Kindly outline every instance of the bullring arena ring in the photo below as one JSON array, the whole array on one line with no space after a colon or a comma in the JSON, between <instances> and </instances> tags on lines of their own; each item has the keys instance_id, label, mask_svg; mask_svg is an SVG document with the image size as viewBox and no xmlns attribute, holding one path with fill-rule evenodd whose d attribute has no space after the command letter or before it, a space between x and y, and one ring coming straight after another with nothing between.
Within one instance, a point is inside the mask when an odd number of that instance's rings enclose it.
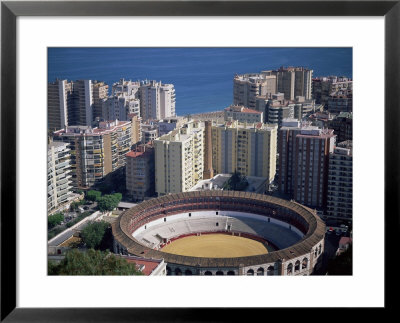
<instances>
[{"instance_id":1,"label":"bullring arena ring","mask_svg":"<svg viewBox=\"0 0 400 323\"><path fill-rule=\"evenodd\" d=\"M122 213L112 227L114 239L114 253L164 260L167 264L167 275L310 275L324 251L325 225L315 212L297 203L255 193L231 191L195 191L168 195L143 202Z\"/></svg>"}]
</instances>

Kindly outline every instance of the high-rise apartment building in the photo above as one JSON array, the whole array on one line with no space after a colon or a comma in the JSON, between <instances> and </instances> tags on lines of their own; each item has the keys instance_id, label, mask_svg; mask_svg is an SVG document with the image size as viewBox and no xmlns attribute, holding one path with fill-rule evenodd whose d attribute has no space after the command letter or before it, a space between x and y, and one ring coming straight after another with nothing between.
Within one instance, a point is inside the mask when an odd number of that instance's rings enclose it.
<instances>
[{"instance_id":1,"label":"high-rise apartment building","mask_svg":"<svg viewBox=\"0 0 400 323\"><path fill-rule=\"evenodd\" d=\"M90 80L77 80L74 84L74 105L70 108L72 111L72 116L68 125L71 126L79 125L80 126L92 126L92 123L96 117L101 117L102 111L102 102L107 96L108 86L103 82L94 81Z\"/></svg>"},{"instance_id":2,"label":"high-rise apartment building","mask_svg":"<svg viewBox=\"0 0 400 323\"><path fill-rule=\"evenodd\" d=\"M116 120L125 121L130 120L130 115L133 114L140 116L140 105L139 94L140 82L136 82L128 81L121 79L120 81L113 84L111 96L103 100L102 105L102 111L101 115L104 120Z\"/></svg>"},{"instance_id":3,"label":"high-rise apartment building","mask_svg":"<svg viewBox=\"0 0 400 323\"><path fill-rule=\"evenodd\" d=\"M271 74L271 71L266 71L256 74L251 74L235 75L233 82L233 105L238 106L243 106L251 109L255 109L256 105L256 96L264 96L268 97L272 94L276 93L276 76Z\"/></svg>"},{"instance_id":4,"label":"high-rise apartment building","mask_svg":"<svg viewBox=\"0 0 400 323\"><path fill-rule=\"evenodd\" d=\"M135 98L131 97L124 93L117 93L103 100L102 105L102 118L105 120L116 120L125 121L129 120L129 115L134 114L140 116L140 100Z\"/></svg>"},{"instance_id":5,"label":"high-rise apartment building","mask_svg":"<svg viewBox=\"0 0 400 323\"><path fill-rule=\"evenodd\" d=\"M352 142L351 140L338 143L333 152L330 154L329 161L328 189L327 198L327 217L335 220L352 220L352 162L353 161L352 154Z\"/></svg>"},{"instance_id":6,"label":"high-rise apartment building","mask_svg":"<svg viewBox=\"0 0 400 323\"><path fill-rule=\"evenodd\" d=\"M263 112L247 108L243 106L236 106L232 105L224 109L224 119L225 121L229 121L236 120L242 123L246 122L249 123L257 123L264 122Z\"/></svg>"},{"instance_id":7,"label":"high-rise apartment building","mask_svg":"<svg viewBox=\"0 0 400 323\"><path fill-rule=\"evenodd\" d=\"M261 96L257 96L256 106L256 110L264 112L264 123L277 124L279 129L281 126L282 120L286 118L294 118L295 112L295 104L291 101L286 100L283 93L278 93L272 95L269 99L265 97Z\"/></svg>"},{"instance_id":8,"label":"high-rise apartment building","mask_svg":"<svg viewBox=\"0 0 400 323\"><path fill-rule=\"evenodd\" d=\"M271 182L274 178L276 170L276 155L277 125L269 125L261 123L253 124L240 123L236 121L218 125L212 125L212 140L213 158L212 162L215 173L231 173L238 171L241 175L252 176L265 177Z\"/></svg>"},{"instance_id":9,"label":"high-rise apartment building","mask_svg":"<svg viewBox=\"0 0 400 323\"><path fill-rule=\"evenodd\" d=\"M132 144L132 133L130 121L120 121L116 120L111 122L100 122L98 128L94 128L86 126L72 126L55 132L53 137L54 141L59 141L69 143L71 158L71 165L72 185L77 188L86 189L101 181L105 176L121 167L125 166L126 160L126 153L129 151Z\"/></svg>"},{"instance_id":10,"label":"high-rise apartment building","mask_svg":"<svg viewBox=\"0 0 400 323\"><path fill-rule=\"evenodd\" d=\"M264 97L269 100L272 95L279 92L284 94L284 98L287 100L295 100L296 96L301 96L308 100L312 99L312 70L302 67L282 67L276 70L263 71L259 73L236 75L233 81L233 105L242 105L248 108L256 109L256 100L257 96Z\"/></svg>"},{"instance_id":11,"label":"high-rise apartment building","mask_svg":"<svg viewBox=\"0 0 400 323\"><path fill-rule=\"evenodd\" d=\"M112 92L110 94L115 95L119 93L123 93L129 97L135 98L139 98L139 93L140 85L141 85L139 81L135 82L134 82L130 80L121 79L120 81L113 83L112 88Z\"/></svg>"},{"instance_id":12,"label":"high-rise apartment building","mask_svg":"<svg viewBox=\"0 0 400 323\"><path fill-rule=\"evenodd\" d=\"M155 154L153 145L145 145L138 145L134 151L131 151L126 154L126 188L131 199L135 201L143 201L147 197L155 196L155 160L154 158Z\"/></svg>"},{"instance_id":13,"label":"high-rise apartment building","mask_svg":"<svg viewBox=\"0 0 400 323\"><path fill-rule=\"evenodd\" d=\"M152 121L147 121L149 122L142 123L141 128L141 143L144 144L148 143L153 141L159 137L158 128L158 124Z\"/></svg>"},{"instance_id":14,"label":"high-rise apartment building","mask_svg":"<svg viewBox=\"0 0 400 323\"><path fill-rule=\"evenodd\" d=\"M285 99L290 100L294 100L298 96L303 96L307 100L312 99L312 76L313 70L308 69L303 67L281 67L275 71L277 79L277 91L284 93Z\"/></svg>"},{"instance_id":15,"label":"high-rise apartment building","mask_svg":"<svg viewBox=\"0 0 400 323\"><path fill-rule=\"evenodd\" d=\"M48 127L52 130L58 130L68 126L82 125L85 126L92 126L92 123L96 117L101 117L102 113L102 100L107 97L108 86L103 82L88 80L81 80L68 82L65 80L58 80L48 84Z\"/></svg>"},{"instance_id":16,"label":"high-rise apartment building","mask_svg":"<svg viewBox=\"0 0 400 323\"><path fill-rule=\"evenodd\" d=\"M211 179L214 175L214 173L212 161L212 156L213 152L212 147L212 121L206 120L208 121L204 121L205 128L204 135L204 164L203 179Z\"/></svg>"},{"instance_id":17,"label":"high-rise apartment building","mask_svg":"<svg viewBox=\"0 0 400 323\"><path fill-rule=\"evenodd\" d=\"M141 117L145 120L157 120L169 117L175 116L175 90L173 84L162 84L161 82L151 81L145 81L141 83L140 90Z\"/></svg>"},{"instance_id":18,"label":"high-rise apartment building","mask_svg":"<svg viewBox=\"0 0 400 323\"><path fill-rule=\"evenodd\" d=\"M96 119L97 118L101 118L102 116L102 108L103 100L107 98L108 94L108 86L104 82L92 81L92 90L91 90L93 94L93 117L92 121ZM117 118L113 118L111 119L107 119L110 120L114 120Z\"/></svg>"},{"instance_id":19,"label":"high-rise apartment building","mask_svg":"<svg viewBox=\"0 0 400 323\"><path fill-rule=\"evenodd\" d=\"M203 178L204 164L204 133L205 127L204 122L193 121L189 121L180 128L160 137L154 141L155 151L155 167L156 191L159 196L168 194L188 191L192 187Z\"/></svg>"},{"instance_id":20,"label":"high-rise apartment building","mask_svg":"<svg viewBox=\"0 0 400 323\"><path fill-rule=\"evenodd\" d=\"M141 128L142 122L142 118L134 114L133 114L129 116L130 121L131 119L132 139L132 145L139 144L137 143L141 142L142 134Z\"/></svg>"},{"instance_id":21,"label":"high-rise apartment building","mask_svg":"<svg viewBox=\"0 0 400 323\"><path fill-rule=\"evenodd\" d=\"M69 110L73 103L73 83L66 80L55 80L57 81L48 84L48 129L52 130L56 130L61 129L68 125L70 111Z\"/></svg>"},{"instance_id":22,"label":"high-rise apartment building","mask_svg":"<svg viewBox=\"0 0 400 323\"><path fill-rule=\"evenodd\" d=\"M279 156L278 179L278 187L279 191L285 194L292 196L294 191L294 185L295 181L294 174L294 165L296 146L296 136L300 133L301 129L301 122L296 119L288 119L283 119L281 127L279 131L277 149Z\"/></svg>"},{"instance_id":23,"label":"high-rise apartment building","mask_svg":"<svg viewBox=\"0 0 400 323\"><path fill-rule=\"evenodd\" d=\"M329 128L334 129L335 133L337 136L337 142L341 142L349 140L352 140L353 135L352 128L353 123L352 116L352 112L342 112L334 118L333 119L329 121Z\"/></svg>"},{"instance_id":24,"label":"high-rise apartment building","mask_svg":"<svg viewBox=\"0 0 400 323\"><path fill-rule=\"evenodd\" d=\"M158 136L162 136L177 128L179 128L184 122L184 118L182 117L168 117L170 118L165 118L160 120L156 123L158 128Z\"/></svg>"},{"instance_id":25,"label":"high-rise apartment building","mask_svg":"<svg viewBox=\"0 0 400 323\"><path fill-rule=\"evenodd\" d=\"M70 150L67 143L57 142L52 142L48 144L47 165L47 176L48 190L47 202L48 204L47 209L49 213L58 209L64 204L68 202L71 198L71 179Z\"/></svg>"},{"instance_id":26,"label":"high-rise apartment building","mask_svg":"<svg viewBox=\"0 0 400 323\"><path fill-rule=\"evenodd\" d=\"M317 104L327 104L330 95L337 92L342 91L352 91L352 87L353 83L352 79L345 77L330 76L328 77L324 77L314 78L312 81L312 91L313 97Z\"/></svg>"},{"instance_id":27,"label":"high-rise apartment building","mask_svg":"<svg viewBox=\"0 0 400 323\"><path fill-rule=\"evenodd\" d=\"M311 207L322 208L326 207L328 177L329 155L333 150L335 143L335 136L332 129L320 129L317 127L301 124L297 121L293 120L285 120L280 131L278 147L279 159L279 166L278 187L283 193L290 194L297 201Z\"/></svg>"},{"instance_id":28,"label":"high-rise apartment building","mask_svg":"<svg viewBox=\"0 0 400 323\"><path fill-rule=\"evenodd\" d=\"M330 95L327 102L326 107L327 110L332 113L338 114L342 112L352 112L352 91L348 90L346 91L340 91Z\"/></svg>"}]
</instances>

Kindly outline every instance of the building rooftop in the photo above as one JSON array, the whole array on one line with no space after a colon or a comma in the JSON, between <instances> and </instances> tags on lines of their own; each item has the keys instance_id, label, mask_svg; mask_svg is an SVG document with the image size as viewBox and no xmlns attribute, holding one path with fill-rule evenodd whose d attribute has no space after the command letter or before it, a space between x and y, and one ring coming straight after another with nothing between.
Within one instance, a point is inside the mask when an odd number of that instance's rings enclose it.
<instances>
[{"instance_id":1,"label":"building rooftop","mask_svg":"<svg viewBox=\"0 0 400 323\"><path fill-rule=\"evenodd\" d=\"M339 116L338 114L337 117L338 118L343 118L352 119L352 112L340 112Z\"/></svg>"},{"instance_id":2,"label":"building rooftop","mask_svg":"<svg viewBox=\"0 0 400 323\"><path fill-rule=\"evenodd\" d=\"M199 181L196 185L189 190L190 191L216 190L222 190L225 183L233 174L218 174L213 177L214 178ZM268 180L266 177L246 176L246 178L249 184L245 191L250 192L259 191L260 187L265 185Z\"/></svg>"},{"instance_id":3,"label":"building rooftop","mask_svg":"<svg viewBox=\"0 0 400 323\"><path fill-rule=\"evenodd\" d=\"M262 114L262 112L255 110L247 108L243 106L236 106L232 105L226 108L225 107L225 111L239 112L244 113Z\"/></svg>"},{"instance_id":4,"label":"building rooftop","mask_svg":"<svg viewBox=\"0 0 400 323\"><path fill-rule=\"evenodd\" d=\"M260 122L256 123L245 123L239 122L236 120L232 120L234 121L227 121L223 123L219 124L213 124L213 127L217 127L222 128L226 127L228 128L247 129L253 129L268 130L272 130L273 128L277 128L277 125L273 124L265 124Z\"/></svg>"},{"instance_id":5,"label":"building rooftop","mask_svg":"<svg viewBox=\"0 0 400 323\"><path fill-rule=\"evenodd\" d=\"M93 128L89 126L68 126L64 129L59 130L54 132L54 136L71 136L94 135L101 135L109 133L114 131L120 128L122 128L132 123L129 121L122 121L116 120L114 121L105 121L99 123L99 128Z\"/></svg>"},{"instance_id":6,"label":"building rooftop","mask_svg":"<svg viewBox=\"0 0 400 323\"><path fill-rule=\"evenodd\" d=\"M136 264L138 268L144 275L148 276L162 263L162 259L150 259L131 256L121 255L119 256L124 259L129 263L131 263Z\"/></svg>"},{"instance_id":7,"label":"building rooftop","mask_svg":"<svg viewBox=\"0 0 400 323\"><path fill-rule=\"evenodd\" d=\"M50 147L58 148L65 147L69 145L68 143L60 142L56 141L58 142L52 142L48 144L48 149L52 148Z\"/></svg>"}]
</instances>

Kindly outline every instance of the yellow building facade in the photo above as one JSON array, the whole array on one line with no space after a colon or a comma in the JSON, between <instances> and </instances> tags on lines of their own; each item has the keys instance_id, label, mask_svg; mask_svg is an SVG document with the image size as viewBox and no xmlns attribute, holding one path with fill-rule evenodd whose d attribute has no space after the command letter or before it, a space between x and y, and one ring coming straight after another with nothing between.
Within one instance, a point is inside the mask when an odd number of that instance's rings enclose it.
<instances>
[{"instance_id":1,"label":"yellow building facade","mask_svg":"<svg viewBox=\"0 0 400 323\"><path fill-rule=\"evenodd\" d=\"M165 135L160 137L154 141L155 153L155 181L156 191L159 196L165 195L171 193L185 192L195 185L199 180L203 179L204 163L204 133L205 127L204 122L196 121L189 121L180 128L172 131Z\"/></svg>"},{"instance_id":2,"label":"yellow building facade","mask_svg":"<svg viewBox=\"0 0 400 323\"><path fill-rule=\"evenodd\" d=\"M235 121L231 122L227 122L223 124L213 125L212 130L213 163L214 173L232 173L236 171L245 176L250 176L267 177L270 183L274 178L276 171L277 145L277 125L271 125L259 123L250 124Z\"/></svg>"}]
</instances>

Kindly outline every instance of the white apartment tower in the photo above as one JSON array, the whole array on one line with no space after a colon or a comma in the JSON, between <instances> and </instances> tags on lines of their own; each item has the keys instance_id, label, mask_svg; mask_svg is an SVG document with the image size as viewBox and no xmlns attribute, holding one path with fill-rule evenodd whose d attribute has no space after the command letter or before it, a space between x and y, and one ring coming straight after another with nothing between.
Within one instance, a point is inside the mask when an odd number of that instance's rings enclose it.
<instances>
[{"instance_id":1,"label":"white apartment tower","mask_svg":"<svg viewBox=\"0 0 400 323\"><path fill-rule=\"evenodd\" d=\"M352 184L353 166L352 145L352 141L348 140L340 143L335 147L334 152L330 154L329 161L328 190L327 205L328 205L327 212L329 218L339 220L352 220L352 191L353 193Z\"/></svg>"},{"instance_id":2,"label":"white apartment tower","mask_svg":"<svg viewBox=\"0 0 400 323\"><path fill-rule=\"evenodd\" d=\"M134 114L140 117L140 100L133 97L129 96L125 93L119 92L103 100L102 105L102 118L105 120L116 120L125 121L130 120L130 115Z\"/></svg>"},{"instance_id":3,"label":"white apartment tower","mask_svg":"<svg viewBox=\"0 0 400 323\"><path fill-rule=\"evenodd\" d=\"M88 80L81 80L68 82L65 80L59 80L48 84L48 127L52 130L57 130L65 128L67 126L73 126L77 125L84 126L92 126L92 123L96 117L101 117L102 111L102 100L107 97L108 87L104 82Z\"/></svg>"},{"instance_id":4,"label":"white apartment tower","mask_svg":"<svg viewBox=\"0 0 400 323\"><path fill-rule=\"evenodd\" d=\"M102 118L105 120L116 120L125 121L130 120L130 115L134 114L140 117L140 105L139 94L140 82L136 82L128 81L121 79L120 81L113 84L112 89L112 94L107 99L103 99L102 106Z\"/></svg>"},{"instance_id":5,"label":"white apartment tower","mask_svg":"<svg viewBox=\"0 0 400 323\"><path fill-rule=\"evenodd\" d=\"M51 213L52 211L57 209L65 203L69 201L71 197L71 179L70 150L67 143L57 142L51 142L48 146L47 167L48 199L48 213Z\"/></svg>"},{"instance_id":6,"label":"white apartment tower","mask_svg":"<svg viewBox=\"0 0 400 323\"><path fill-rule=\"evenodd\" d=\"M155 153L155 165L156 191L159 196L171 193L185 192L197 184L197 182L203 178L204 164L204 133L205 127L204 122L193 121L189 121L180 128L176 129L154 141Z\"/></svg>"},{"instance_id":7,"label":"white apartment tower","mask_svg":"<svg viewBox=\"0 0 400 323\"><path fill-rule=\"evenodd\" d=\"M173 84L162 84L161 82L151 81L143 81L140 88L141 115L144 120L157 120L162 119L168 117L175 116L175 90Z\"/></svg>"},{"instance_id":8,"label":"white apartment tower","mask_svg":"<svg viewBox=\"0 0 400 323\"><path fill-rule=\"evenodd\" d=\"M68 117L69 109L72 105L73 83L66 80L57 80L54 82L48 84L48 129L55 130L61 129L68 125Z\"/></svg>"}]
</instances>

